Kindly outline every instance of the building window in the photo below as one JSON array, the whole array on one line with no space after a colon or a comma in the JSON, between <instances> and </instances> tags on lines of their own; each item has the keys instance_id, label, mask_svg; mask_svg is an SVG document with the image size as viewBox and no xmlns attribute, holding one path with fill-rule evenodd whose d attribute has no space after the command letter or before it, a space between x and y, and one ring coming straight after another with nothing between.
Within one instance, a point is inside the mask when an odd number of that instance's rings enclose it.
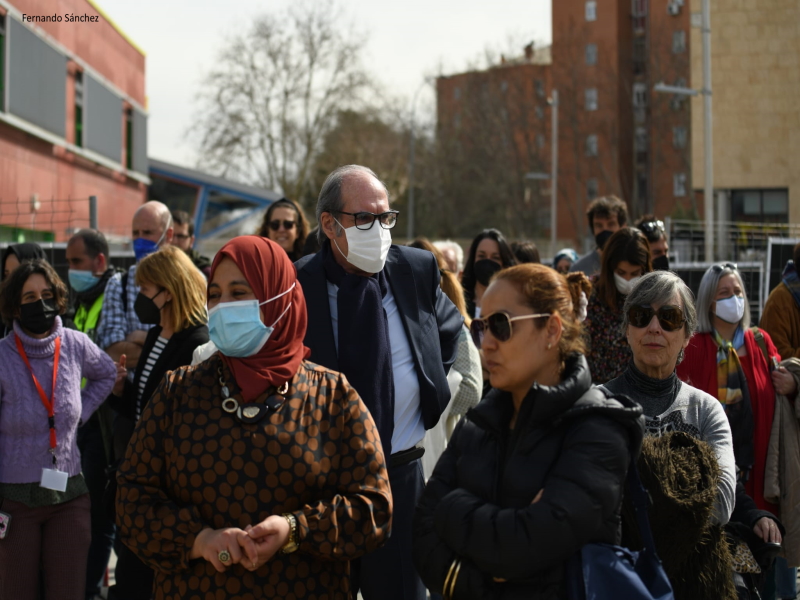
<instances>
[{"instance_id":1,"label":"building window","mask_svg":"<svg viewBox=\"0 0 800 600\"><path fill-rule=\"evenodd\" d=\"M585 150L586 156L593 157L598 155L598 135L589 135L586 139L586 143Z\"/></svg>"},{"instance_id":2,"label":"building window","mask_svg":"<svg viewBox=\"0 0 800 600\"><path fill-rule=\"evenodd\" d=\"M536 144L538 149L543 149L545 145L545 138L543 134L537 134L536 139Z\"/></svg>"},{"instance_id":3,"label":"building window","mask_svg":"<svg viewBox=\"0 0 800 600\"><path fill-rule=\"evenodd\" d=\"M642 32L645 30L647 13L647 0L632 0L632 18L633 30L636 32Z\"/></svg>"},{"instance_id":4,"label":"building window","mask_svg":"<svg viewBox=\"0 0 800 600\"><path fill-rule=\"evenodd\" d=\"M598 183L597 179L592 178L592 179L587 180L587 199L590 201L598 196Z\"/></svg>"},{"instance_id":5,"label":"building window","mask_svg":"<svg viewBox=\"0 0 800 600\"><path fill-rule=\"evenodd\" d=\"M633 88L633 106L637 108L646 107L647 105L647 83L634 83Z\"/></svg>"},{"instance_id":6,"label":"building window","mask_svg":"<svg viewBox=\"0 0 800 600\"><path fill-rule=\"evenodd\" d=\"M674 148L679 149L687 148L686 147L688 143L688 129L684 126L677 126L673 128L673 144Z\"/></svg>"},{"instance_id":7,"label":"building window","mask_svg":"<svg viewBox=\"0 0 800 600\"><path fill-rule=\"evenodd\" d=\"M638 200L642 201L646 201L648 197L648 180L646 172L640 172L636 174L637 187L636 194Z\"/></svg>"},{"instance_id":8,"label":"building window","mask_svg":"<svg viewBox=\"0 0 800 600\"><path fill-rule=\"evenodd\" d=\"M587 0L585 6L585 15L586 21L595 21L597 17L596 8L596 1L592 0Z\"/></svg>"},{"instance_id":9,"label":"building window","mask_svg":"<svg viewBox=\"0 0 800 600\"><path fill-rule=\"evenodd\" d=\"M501 92L505 93L508 89L508 82L506 81L502 81L500 85Z\"/></svg>"},{"instance_id":10,"label":"building window","mask_svg":"<svg viewBox=\"0 0 800 600\"><path fill-rule=\"evenodd\" d=\"M540 98L544 98L545 96L545 89L544 82L541 80L536 79L538 80L535 80L535 85L536 93Z\"/></svg>"},{"instance_id":11,"label":"building window","mask_svg":"<svg viewBox=\"0 0 800 600\"><path fill-rule=\"evenodd\" d=\"M535 114L538 120L539 119L543 119L544 117L544 110L541 105L540 107L538 104L535 108Z\"/></svg>"},{"instance_id":12,"label":"building window","mask_svg":"<svg viewBox=\"0 0 800 600\"><path fill-rule=\"evenodd\" d=\"M75 145L79 147L83 147L83 93L84 89L83 84L83 74L80 70L75 73Z\"/></svg>"},{"instance_id":13,"label":"building window","mask_svg":"<svg viewBox=\"0 0 800 600\"><path fill-rule=\"evenodd\" d=\"M459 100L461 97L461 92L460 87L455 87L453 91L453 94L454 100Z\"/></svg>"},{"instance_id":14,"label":"building window","mask_svg":"<svg viewBox=\"0 0 800 600\"><path fill-rule=\"evenodd\" d=\"M733 190L731 196L731 217L733 221L788 223L788 189L771 189L757 190Z\"/></svg>"},{"instance_id":15,"label":"building window","mask_svg":"<svg viewBox=\"0 0 800 600\"><path fill-rule=\"evenodd\" d=\"M126 168L130 170L133 168L133 110L129 108L125 110L125 130L126 164Z\"/></svg>"},{"instance_id":16,"label":"building window","mask_svg":"<svg viewBox=\"0 0 800 600\"><path fill-rule=\"evenodd\" d=\"M587 65L596 65L598 58L598 49L596 44L588 44L585 49L585 60Z\"/></svg>"},{"instance_id":17,"label":"building window","mask_svg":"<svg viewBox=\"0 0 800 600\"><path fill-rule=\"evenodd\" d=\"M637 127L635 134L635 151L638 153L646 153L648 148L648 142L647 129L644 127Z\"/></svg>"},{"instance_id":18,"label":"building window","mask_svg":"<svg viewBox=\"0 0 800 600\"><path fill-rule=\"evenodd\" d=\"M686 174L684 173L673 174L673 195L676 197L686 197Z\"/></svg>"},{"instance_id":19,"label":"building window","mask_svg":"<svg viewBox=\"0 0 800 600\"><path fill-rule=\"evenodd\" d=\"M461 115L457 113L454 117L454 126L457 131L461 128Z\"/></svg>"},{"instance_id":20,"label":"building window","mask_svg":"<svg viewBox=\"0 0 800 600\"><path fill-rule=\"evenodd\" d=\"M686 50L686 31L673 31L672 49L672 53L677 54L684 53Z\"/></svg>"},{"instance_id":21,"label":"building window","mask_svg":"<svg viewBox=\"0 0 800 600\"><path fill-rule=\"evenodd\" d=\"M596 88L592 88L585 91L585 109L588 111L596 111L598 108L598 93Z\"/></svg>"},{"instance_id":22,"label":"building window","mask_svg":"<svg viewBox=\"0 0 800 600\"><path fill-rule=\"evenodd\" d=\"M646 47L646 39L643 37L636 37L633 42L633 71L635 75L640 75L645 73L647 56Z\"/></svg>"}]
</instances>

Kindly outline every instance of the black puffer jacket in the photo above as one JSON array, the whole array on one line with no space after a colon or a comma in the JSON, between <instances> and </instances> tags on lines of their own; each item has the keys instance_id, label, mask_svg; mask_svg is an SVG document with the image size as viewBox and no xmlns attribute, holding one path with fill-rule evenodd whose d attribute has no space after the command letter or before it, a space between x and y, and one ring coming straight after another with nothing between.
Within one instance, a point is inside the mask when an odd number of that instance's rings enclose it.
<instances>
[{"instance_id":1,"label":"black puffer jacket","mask_svg":"<svg viewBox=\"0 0 800 600\"><path fill-rule=\"evenodd\" d=\"M459 423L419 502L414 519L414 563L429 589L440 592L450 565L456 557L462 561L453 596L454 600L483 599L522 600L564 598L564 562L588 542L619 543L621 499L632 447L638 455L645 426L640 407L627 398L612 399L592 385L588 366L582 354L568 358L562 383L555 387L533 386L522 405L514 431L508 429L513 410L510 394L494 390ZM540 489L544 493L537 503L531 504Z\"/></svg>"}]
</instances>

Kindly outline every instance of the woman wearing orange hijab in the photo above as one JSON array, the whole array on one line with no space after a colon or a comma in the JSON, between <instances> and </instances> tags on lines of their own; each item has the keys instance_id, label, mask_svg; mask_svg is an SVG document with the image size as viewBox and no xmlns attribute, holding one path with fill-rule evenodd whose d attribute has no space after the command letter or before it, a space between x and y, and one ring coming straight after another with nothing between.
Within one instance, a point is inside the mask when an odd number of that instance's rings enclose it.
<instances>
[{"instance_id":1,"label":"woman wearing orange hijab","mask_svg":"<svg viewBox=\"0 0 800 600\"><path fill-rule=\"evenodd\" d=\"M118 474L117 520L122 541L155 571L155 599L188 600L223 595L227 598L350 598L349 561L379 547L389 538L391 498L385 461L374 422L357 393L340 374L305 361L308 350L302 343L307 327L306 303L292 263L279 245L258 236L243 236L226 243L214 260L208 289L209 333L219 352L197 366L180 368L166 375L143 413Z\"/></svg>"}]
</instances>

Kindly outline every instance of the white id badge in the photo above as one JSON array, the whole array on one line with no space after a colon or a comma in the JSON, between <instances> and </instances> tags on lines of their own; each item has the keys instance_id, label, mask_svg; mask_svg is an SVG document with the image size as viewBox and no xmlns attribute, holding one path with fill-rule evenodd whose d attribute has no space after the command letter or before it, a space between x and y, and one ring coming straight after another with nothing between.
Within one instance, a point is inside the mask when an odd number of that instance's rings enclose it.
<instances>
[{"instance_id":1,"label":"white id badge","mask_svg":"<svg viewBox=\"0 0 800 600\"><path fill-rule=\"evenodd\" d=\"M44 488L54 490L54 491L65 492L67 487L68 477L68 473L59 471L59 470L43 468L40 486Z\"/></svg>"}]
</instances>

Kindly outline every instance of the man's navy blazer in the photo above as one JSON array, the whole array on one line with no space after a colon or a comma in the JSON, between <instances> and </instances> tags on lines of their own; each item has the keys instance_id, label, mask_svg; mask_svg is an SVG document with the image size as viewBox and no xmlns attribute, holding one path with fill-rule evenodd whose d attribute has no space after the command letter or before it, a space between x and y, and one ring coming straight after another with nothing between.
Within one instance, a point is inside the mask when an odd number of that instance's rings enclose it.
<instances>
[{"instance_id":1,"label":"man's navy blazer","mask_svg":"<svg viewBox=\"0 0 800 600\"><path fill-rule=\"evenodd\" d=\"M455 359L463 319L455 306L440 289L440 274L435 258L430 252L403 246L391 245L384 270L399 311L412 352L420 387L420 403L425 429L435 426L450 399L450 391L446 376ZM311 350L311 361L333 370L339 371L337 351L332 327L327 284L321 253L302 258L295 263L306 301L308 316L308 326L304 342ZM363 335L370 335L369 328L365 328Z\"/></svg>"}]
</instances>

